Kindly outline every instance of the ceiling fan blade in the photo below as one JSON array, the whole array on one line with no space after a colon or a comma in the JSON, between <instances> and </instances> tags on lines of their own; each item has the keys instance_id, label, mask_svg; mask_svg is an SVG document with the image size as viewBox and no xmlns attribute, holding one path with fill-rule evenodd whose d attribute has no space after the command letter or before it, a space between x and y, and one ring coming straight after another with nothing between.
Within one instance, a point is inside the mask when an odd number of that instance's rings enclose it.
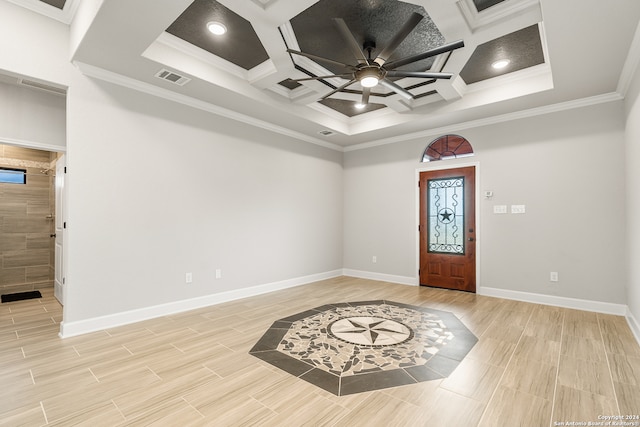
<instances>
[{"instance_id":1,"label":"ceiling fan blade","mask_svg":"<svg viewBox=\"0 0 640 427\"><path fill-rule=\"evenodd\" d=\"M395 61L390 62L385 64L385 68L388 70L399 67L424 59L431 57L454 50L460 48L464 47L464 42L460 40L430 50L421 54L414 55L406 58Z\"/></svg>"},{"instance_id":2,"label":"ceiling fan blade","mask_svg":"<svg viewBox=\"0 0 640 427\"><path fill-rule=\"evenodd\" d=\"M448 79L452 78L453 74L452 73L432 72L422 72L400 71L388 71L386 74L387 77L410 77L432 79Z\"/></svg>"},{"instance_id":3,"label":"ceiling fan blade","mask_svg":"<svg viewBox=\"0 0 640 427\"><path fill-rule=\"evenodd\" d=\"M306 53L291 49L287 49L288 53L294 54L302 56L318 61L324 62L330 64L337 65L345 68L354 69L354 66L336 61L330 59L315 55Z\"/></svg>"},{"instance_id":4,"label":"ceiling fan blade","mask_svg":"<svg viewBox=\"0 0 640 427\"><path fill-rule=\"evenodd\" d=\"M305 78L295 79L291 79L291 80L296 82L314 80L324 79L331 78L342 78L353 77L353 73L347 73L345 74L330 75L322 76L318 76Z\"/></svg>"},{"instance_id":5,"label":"ceiling fan blade","mask_svg":"<svg viewBox=\"0 0 640 427\"><path fill-rule=\"evenodd\" d=\"M413 95L408 91L391 81L385 78L379 81L380 84L392 90L403 97L408 100L410 100L414 99Z\"/></svg>"},{"instance_id":6,"label":"ceiling fan blade","mask_svg":"<svg viewBox=\"0 0 640 427\"><path fill-rule=\"evenodd\" d=\"M410 18L396 34L382 52L378 55L374 61L375 62L382 66L389 58L392 54L402 42L413 30L423 18L424 16L414 11Z\"/></svg>"},{"instance_id":7,"label":"ceiling fan blade","mask_svg":"<svg viewBox=\"0 0 640 427\"><path fill-rule=\"evenodd\" d=\"M333 18L335 24L341 34L343 38L347 43L349 47L359 63L364 64L368 64L368 60L361 48L360 45L355 38L343 19L341 18Z\"/></svg>"},{"instance_id":8,"label":"ceiling fan blade","mask_svg":"<svg viewBox=\"0 0 640 427\"><path fill-rule=\"evenodd\" d=\"M330 92L322 97L320 100L323 100L340 91L344 89L357 81L356 79L353 79L348 82Z\"/></svg>"},{"instance_id":9,"label":"ceiling fan blade","mask_svg":"<svg viewBox=\"0 0 640 427\"><path fill-rule=\"evenodd\" d=\"M361 104L363 105L367 105L369 103L369 99L371 91L371 88L363 88Z\"/></svg>"}]
</instances>

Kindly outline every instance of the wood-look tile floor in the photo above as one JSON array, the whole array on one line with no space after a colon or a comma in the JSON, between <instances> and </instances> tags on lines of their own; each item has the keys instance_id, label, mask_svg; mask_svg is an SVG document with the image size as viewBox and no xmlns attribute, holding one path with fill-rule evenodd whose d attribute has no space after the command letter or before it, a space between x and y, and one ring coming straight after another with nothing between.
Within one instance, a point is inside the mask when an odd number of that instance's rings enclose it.
<instances>
[{"instance_id":1,"label":"wood-look tile floor","mask_svg":"<svg viewBox=\"0 0 640 427\"><path fill-rule=\"evenodd\" d=\"M276 426L322 425L335 426L553 426L566 421L596 422L599 416L640 415L640 349L624 318L435 289L414 287L343 277L68 339L58 338L62 310L49 289L44 291L42 299L0 304L0 426L143 426L234 426L245 425ZM453 312L480 340L448 378L346 396L336 396L278 369L247 353L276 319L328 303L382 299Z\"/></svg>"}]
</instances>

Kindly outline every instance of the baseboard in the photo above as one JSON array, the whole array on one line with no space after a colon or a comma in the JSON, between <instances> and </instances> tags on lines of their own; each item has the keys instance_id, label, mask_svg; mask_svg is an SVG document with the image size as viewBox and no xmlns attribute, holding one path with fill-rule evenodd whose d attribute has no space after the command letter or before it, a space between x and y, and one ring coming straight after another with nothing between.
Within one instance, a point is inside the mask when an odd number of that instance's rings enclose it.
<instances>
[{"instance_id":1,"label":"baseboard","mask_svg":"<svg viewBox=\"0 0 640 427\"><path fill-rule=\"evenodd\" d=\"M344 276L348 276L367 279L394 283L406 285L417 286L419 285L417 277L412 277L392 275L387 274L364 271L349 269L343 269L342 271Z\"/></svg>"},{"instance_id":2,"label":"baseboard","mask_svg":"<svg viewBox=\"0 0 640 427\"><path fill-rule=\"evenodd\" d=\"M626 305L588 300L525 292L486 287L480 287L477 293L480 295L489 296L534 303L553 306L610 314L623 316L627 315L628 309Z\"/></svg>"},{"instance_id":3,"label":"baseboard","mask_svg":"<svg viewBox=\"0 0 640 427\"><path fill-rule=\"evenodd\" d=\"M143 308L74 322L61 322L60 338L66 338L129 324L177 313L196 309L285 289L332 278L342 276L343 270L330 271L246 288L225 292Z\"/></svg>"},{"instance_id":4,"label":"baseboard","mask_svg":"<svg viewBox=\"0 0 640 427\"><path fill-rule=\"evenodd\" d=\"M632 312L628 309L626 315L627 322L639 345L640 345L640 323L634 316Z\"/></svg>"}]
</instances>

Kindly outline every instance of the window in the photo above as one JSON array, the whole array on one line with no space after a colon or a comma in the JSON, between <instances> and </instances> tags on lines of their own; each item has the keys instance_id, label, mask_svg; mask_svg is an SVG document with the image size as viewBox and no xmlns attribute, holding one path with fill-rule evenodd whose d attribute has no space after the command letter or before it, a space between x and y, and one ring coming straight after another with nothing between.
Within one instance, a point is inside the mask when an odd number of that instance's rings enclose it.
<instances>
[{"instance_id":1,"label":"window","mask_svg":"<svg viewBox=\"0 0 640 427\"><path fill-rule=\"evenodd\" d=\"M0 183L22 184L26 184L26 170L22 169L16 169L0 167Z\"/></svg>"},{"instance_id":2,"label":"window","mask_svg":"<svg viewBox=\"0 0 640 427\"><path fill-rule=\"evenodd\" d=\"M474 154L471 144L464 138L458 135L445 135L438 138L430 143L423 154L422 162L426 162L433 161L471 156Z\"/></svg>"}]
</instances>

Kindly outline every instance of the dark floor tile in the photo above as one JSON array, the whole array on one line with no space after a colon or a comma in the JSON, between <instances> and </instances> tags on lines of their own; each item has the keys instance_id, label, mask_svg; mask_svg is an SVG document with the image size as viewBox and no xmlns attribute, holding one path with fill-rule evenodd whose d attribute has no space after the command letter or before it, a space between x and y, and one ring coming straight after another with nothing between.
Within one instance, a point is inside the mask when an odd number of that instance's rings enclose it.
<instances>
[{"instance_id":1,"label":"dark floor tile","mask_svg":"<svg viewBox=\"0 0 640 427\"><path fill-rule=\"evenodd\" d=\"M380 305L385 303L385 301L381 300L372 300L370 301L366 301L350 302L348 303L349 305L354 307L368 305Z\"/></svg>"},{"instance_id":2,"label":"dark floor tile","mask_svg":"<svg viewBox=\"0 0 640 427\"><path fill-rule=\"evenodd\" d=\"M445 377L449 376L457 367L459 365L460 361L448 358L441 355L437 354L430 359L427 363L426 366L436 372L441 374Z\"/></svg>"},{"instance_id":3,"label":"dark floor tile","mask_svg":"<svg viewBox=\"0 0 640 427\"><path fill-rule=\"evenodd\" d=\"M381 371L365 374L361 374L343 377L341 382L340 395L346 395L398 386L417 383L417 381L402 369L398 369L387 371Z\"/></svg>"},{"instance_id":4,"label":"dark floor tile","mask_svg":"<svg viewBox=\"0 0 640 427\"><path fill-rule=\"evenodd\" d=\"M429 381L443 378L444 376L440 373L433 370L426 365L416 366L405 368L403 369L418 382Z\"/></svg>"},{"instance_id":5,"label":"dark floor tile","mask_svg":"<svg viewBox=\"0 0 640 427\"><path fill-rule=\"evenodd\" d=\"M462 361L469 352L473 347L477 341L477 339L472 340L466 339L462 339L457 336L455 336L452 340L447 342L446 345L442 346L438 351L438 355L459 361Z\"/></svg>"},{"instance_id":6,"label":"dark floor tile","mask_svg":"<svg viewBox=\"0 0 640 427\"><path fill-rule=\"evenodd\" d=\"M339 395L340 377L320 369L315 368L311 370L300 376L300 378L335 395Z\"/></svg>"},{"instance_id":7,"label":"dark floor tile","mask_svg":"<svg viewBox=\"0 0 640 427\"><path fill-rule=\"evenodd\" d=\"M293 322L289 322L281 320L277 320L279 321L274 322L270 328L271 329L289 329L291 326Z\"/></svg>"},{"instance_id":8,"label":"dark floor tile","mask_svg":"<svg viewBox=\"0 0 640 427\"><path fill-rule=\"evenodd\" d=\"M250 353L271 350L275 350L282 339L287 332L288 329L268 329L250 351Z\"/></svg>"}]
</instances>

